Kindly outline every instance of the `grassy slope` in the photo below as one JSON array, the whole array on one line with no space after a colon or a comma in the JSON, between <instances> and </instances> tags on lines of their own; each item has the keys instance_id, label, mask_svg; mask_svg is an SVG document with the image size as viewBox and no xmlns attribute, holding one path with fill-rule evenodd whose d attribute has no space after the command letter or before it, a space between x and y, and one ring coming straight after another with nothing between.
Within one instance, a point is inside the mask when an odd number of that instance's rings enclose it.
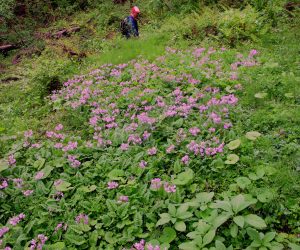
<instances>
[{"instance_id":1,"label":"grassy slope","mask_svg":"<svg viewBox=\"0 0 300 250\"><path fill-rule=\"evenodd\" d=\"M295 224L299 217L299 193L300 189L299 172L299 136L300 132L299 125L299 76L297 70L297 60L299 35L295 26L291 25L284 25L274 33L265 35L260 42L241 45L237 50L241 51L255 48L260 51L261 66L244 75L241 81L245 90L244 95L240 97L242 104L238 113L237 124L235 132L240 137L247 131L256 130L266 135L255 149L251 148L244 152L242 162L249 166L258 167L262 165L271 167L280 170L267 182L261 186L275 191L278 203L272 204L274 211L281 220L269 218L278 230L284 232L298 232L297 228L291 228L289 224ZM35 66L41 71L48 67L48 62L52 60L53 52L47 50L41 58L24 63L18 68L12 68L12 73L24 74L23 81L2 85L0 94L1 112L0 134L5 135L14 135L29 128L36 130L40 128L51 127L61 119L70 119L69 129L80 128L80 124L74 124L71 114L67 115L59 112L53 112L48 104L42 105L31 96L31 86L28 82L32 74L36 75ZM151 59L161 54L165 47L169 42L169 37L162 35L153 36L151 32L143 32L141 40L123 41L118 38L107 42L102 53L93 53L80 63L74 62L60 55L56 55L55 64L59 61L62 71L57 71L65 80L75 74L81 74L104 63L121 63L132 59L141 54L145 57ZM1 148L0 154L4 154L7 150L7 146L14 140L1 140L0 144ZM258 99L253 96L259 92L264 92L268 94L265 99ZM247 173L248 167L237 173L232 173L231 178ZM186 46L186 42L182 41L181 46ZM279 205L286 203L285 207ZM40 66L44 63L44 67Z\"/></svg>"}]
</instances>

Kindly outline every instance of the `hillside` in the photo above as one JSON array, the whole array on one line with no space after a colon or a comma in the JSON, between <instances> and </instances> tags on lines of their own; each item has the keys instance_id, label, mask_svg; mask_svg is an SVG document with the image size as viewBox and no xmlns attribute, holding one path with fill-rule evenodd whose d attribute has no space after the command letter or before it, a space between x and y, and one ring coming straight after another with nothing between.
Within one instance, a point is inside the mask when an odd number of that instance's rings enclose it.
<instances>
[{"instance_id":1,"label":"hillside","mask_svg":"<svg viewBox=\"0 0 300 250\"><path fill-rule=\"evenodd\" d=\"M138 6L145 6L140 19L140 38L126 40L118 34L119 21L126 13L129 5L103 2L96 7L92 5L84 9L74 4L72 15L59 17L45 26L39 24L36 33L41 35L20 49L12 51L1 57L0 128L0 245L1 249L156 249L299 249L300 220L299 193L300 189L299 102L299 10L296 3L253 1L243 5L233 1L173 1L135 1ZM7 37L7 42L14 42L13 38Z\"/></svg>"}]
</instances>

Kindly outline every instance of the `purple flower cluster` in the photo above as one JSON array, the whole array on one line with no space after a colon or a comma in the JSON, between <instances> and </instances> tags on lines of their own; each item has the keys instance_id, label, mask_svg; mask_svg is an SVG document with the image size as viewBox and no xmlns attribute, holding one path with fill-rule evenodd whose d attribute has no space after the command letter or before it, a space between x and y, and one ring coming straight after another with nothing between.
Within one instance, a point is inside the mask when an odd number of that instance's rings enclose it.
<instances>
[{"instance_id":1,"label":"purple flower cluster","mask_svg":"<svg viewBox=\"0 0 300 250\"><path fill-rule=\"evenodd\" d=\"M36 249L41 250L42 250L42 249L45 244L45 243L48 239L48 237L42 234L39 234L37 237L37 239L32 239L30 242L30 244L29 249L32 250Z\"/></svg>"},{"instance_id":2,"label":"purple flower cluster","mask_svg":"<svg viewBox=\"0 0 300 250\"><path fill-rule=\"evenodd\" d=\"M14 226L16 226L21 220L25 218L25 214L22 213L17 216L13 217L10 219L9 220L9 224L10 224Z\"/></svg>"}]
</instances>

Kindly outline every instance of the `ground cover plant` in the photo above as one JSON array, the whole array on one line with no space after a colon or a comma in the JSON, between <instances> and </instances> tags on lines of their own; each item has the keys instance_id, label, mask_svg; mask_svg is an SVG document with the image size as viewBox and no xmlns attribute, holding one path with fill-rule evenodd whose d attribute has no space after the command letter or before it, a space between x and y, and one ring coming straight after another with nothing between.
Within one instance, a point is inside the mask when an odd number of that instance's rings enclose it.
<instances>
[{"instance_id":1,"label":"ground cover plant","mask_svg":"<svg viewBox=\"0 0 300 250\"><path fill-rule=\"evenodd\" d=\"M64 87L48 97L54 110L64 110L73 120L74 132L65 131L65 124L58 123L50 130L44 131L42 138L31 130L25 131L23 141L15 144L5 160L1 162L1 195L4 202L1 207L1 247L17 249L133 249L283 249L289 247L297 250L297 238L291 234L276 232L273 228L272 213L268 208L276 196L276 191L261 188L277 170L272 167L262 164L256 165L250 161L265 136L258 130L238 131L235 120L241 111L239 96L243 94L242 73L259 66L259 52L253 49L244 54L223 48L210 48L183 50L167 48L165 54L152 61L141 58L117 65L106 64L84 75L76 76L64 83ZM217 182L220 176L229 182ZM298 222L290 226L295 228Z\"/></svg>"}]
</instances>

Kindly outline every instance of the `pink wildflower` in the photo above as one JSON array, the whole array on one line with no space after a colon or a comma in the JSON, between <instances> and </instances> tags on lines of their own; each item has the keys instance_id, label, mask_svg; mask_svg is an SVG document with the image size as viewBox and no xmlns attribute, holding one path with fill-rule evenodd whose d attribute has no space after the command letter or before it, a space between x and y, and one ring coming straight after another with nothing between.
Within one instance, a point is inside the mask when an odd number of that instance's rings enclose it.
<instances>
[{"instance_id":1,"label":"pink wildflower","mask_svg":"<svg viewBox=\"0 0 300 250\"><path fill-rule=\"evenodd\" d=\"M108 189L114 189L118 187L120 185L116 182L112 181L107 183Z\"/></svg>"},{"instance_id":2,"label":"pink wildflower","mask_svg":"<svg viewBox=\"0 0 300 250\"><path fill-rule=\"evenodd\" d=\"M129 146L129 144L127 143L122 143L120 147L121 149L121 150L125 151L128 150Z\"/></svg>"},{"instance_id":3,"label":"pink wildflower","mask_svg":"<svg viewBox=\"0 0 300 250\"><path fill-rule=\"evenodd\" d=\"M118 200L120 202L128 202L129 201L128 196L120 196Z\"/></svg>"},{"instance_id":4,"label":"pink wildflower","mask_svg":"<svg viewBox=\"0 0 300 250\"><path fill-rule=\"evenodd\" d=\"M11 155L9 155L8 160L8 164L11 166L15 164L16 163L16 159L15 159L13 154Z\"/></svg>"},{"instance_id":5,"label":"pink wildflower","mask_svg":"<svg viewBox=\"0 0 300 250\"><path fill-rule=\"evenodd\" d=\"M32 137L33 133L33 131L31 130L27 131L25 131L24 134L25 137L28 138Z\"/></svg>"},{"instance_id":6,"label":"pink wildflower","mask_svg":"<svg viewBox=\"0 0 300 250\"><path fill-rule=\"evenodd\" d=\"M88 224L88 216L84 214L79 214L75 219L76 223L80 223L83 222L84 224Z\"/></svg>"},{"instance_id":7,"label":"pink wildflower","mask_svg":"<svg viewBox=\"0 0 300 250\"><path fill-rule=\"evenodd\" d=\"M192 127L194 128L190 128L189 131L193 136L197 136L197 135L200 131L200 129L196 127Z\"/></svg>"},{"instance_id":8,"label":"pink wildflower","mask_svg":"<svg viewBox=\"0 0 300 250\"><path fill-rule=\"evenodd\" d=\"M1 228L0 229L0 238L2 238L4 234L6 234L9 230L9 228L5 226Z\"/></svg>"},{"instance_id":9,"label":"pink wildflower","mask_svg":"<svg viewBox=\"0 0 300 250\"><path fill-rule=\"evenodd\" d=\"M37 172L37 173L35 177L35 180L39 180L42 179L43 175L44 177L44 173L41 171Z\"/></svg>"},{"instance_id":10,"label":"pink wildflower","mask_svg":"<svg viewBox=\"0 0 300 250\"><path fill-rule=\"evenodd\" d=\"M176 191L176 185L172 185L168 183L165 183L164 186L164 190L168 193L175 193Z\"/></svg>"},{"instance_id":11,"label":"pink wildflower","mask_svg":"<svg viewBox=\"0 0 300 250\"><path fill-rule=\"evenodd\" d=\"M151 188L154 189L159 189L162 185L161 179L159 178L155 178L151 180Z\"/></svg>"},{"instance_id":12,"label":"pink wildflower","mask_svg":"<svg viewBox=\"0 0 300 250\"><path fill-rule=\"evenodd\" d=\"M0 189L6 189L4 188L8 187L8 182L5 180L3 180L1 186L0 184Z\"/></svg>"},{"instance_id":13,"label":"pink wildflower","mask_svg":"<svg viewBox=\"0 0 300 250\"><path fill-rule=\"evenodd\" d=\"M140 168L145 168L147 166L147 162L143 160L139 163Z\"/></svg>"},{"instance_id":14,"label":"pink wildflower","mask_svg":"<svg viewBox=\"0 0 300 250\"><path fill-rule=\"evenodd\" d=\"M59 131L63 129L63 125L62 124L58 124L55 128L56 131Z\"/></svg>"},{"instance_id":15,"label":"pink wildflower","mask_svg":"<svg viewBox=\"0 0 300 250\"><path fill-rule=\"evenodd\" d=\"M186 156L182 157L181 161L186 165L189 163L189 156L188 155L184 155Z\"/></svg>"},{"instance_id":16,"label":"pink wildflower","mask_svg":"<svg viewBox=\"0 0 300 250\"><path fill-rule=\"evenodd\" d=\"M9 220L9 224L14 225L12 226L16 226L21 220L25 218L25 214L22 213L17 216L13 217Z\"/></svg>"},{"instance_id":17,"label":"pink wildflower","mask_svg":"<svg viewBox=\"0 0 300 250\"><path fill-rule=\"evenodd\" d=\"M153 147L149 149L148 149L147 153L148 151L148 155L152 155L150 156L155 155L156 155L157 151L158 150L154 147Z\"/></svg>"},{"instance_id":18,"label":"pink wildflower","mask_svg":"<svg viewBox=\"0 0 300 250\"><path fill-rule=\"evenodd\" d=\"M169 154L173 152L175 148L175 145L171 145L166 149L166 153Z\"/></svg>"},{"instance_id":19,"label":"pink wildflower","mask_svg":"<svg viewBox=\"0 0 300 250\"><path fill-rule=\"evenodd\" d=\"M24 192L23 190L23 195L27 197L31 195L33 192L33 190L25 190Z\"/></svg>"}]
</instances>

